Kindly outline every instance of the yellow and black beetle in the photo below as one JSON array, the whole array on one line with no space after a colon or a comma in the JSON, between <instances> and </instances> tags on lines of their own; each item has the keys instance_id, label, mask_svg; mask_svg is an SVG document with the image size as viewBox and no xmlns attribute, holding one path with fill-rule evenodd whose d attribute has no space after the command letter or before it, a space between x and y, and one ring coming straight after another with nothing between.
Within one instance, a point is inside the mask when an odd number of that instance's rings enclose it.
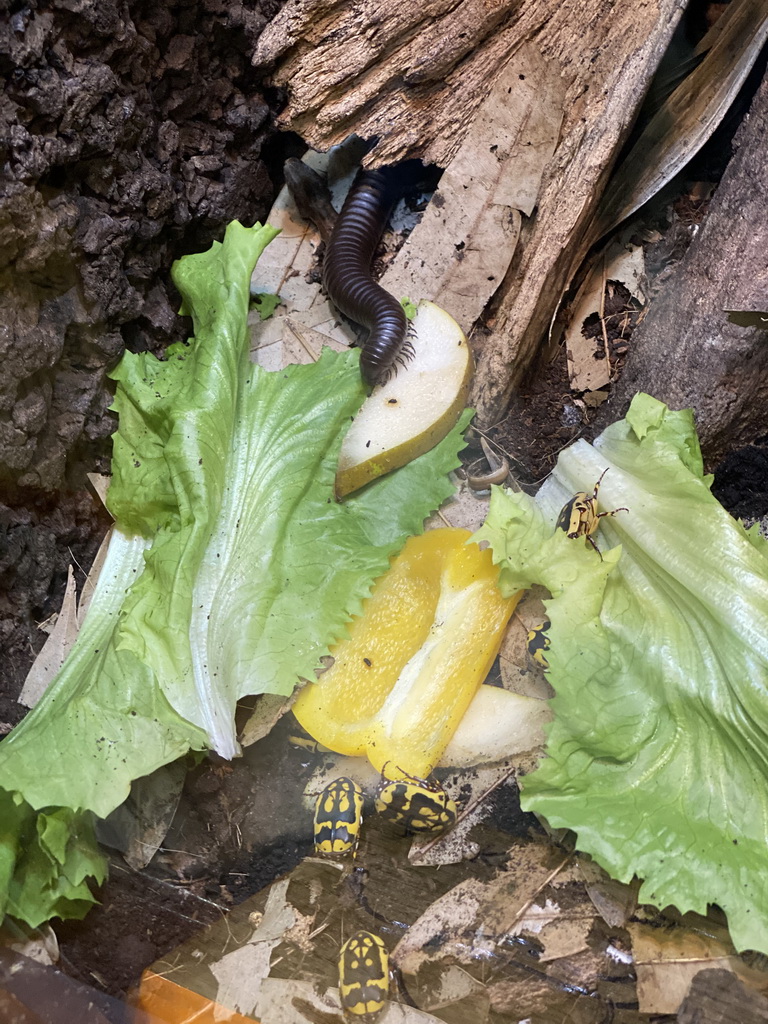
<instances>
[{"instance_id":1,"label":"yellow and black beetle","mask_svg":"<svg viewBox=\"0 0 768 1024\"><path fill-rule=\"evenodd\" d=\"M438 782L431 782L403 773L403 778L395 780L389 780L383 777L375 795L375 807L386 819L403 826L410 832L419 833L437 833L452 827L456 822L458 811L455 803Z\"/></svg>"},{"instance_id":2,"label":"yellow and black beetle","mask_svg":"<svg viewBox=\"0 0 768 1024\"><path fill-rule=\"evenodd\" d=\"M362 930L351 937L341 948L339 959L339 988L341 1004L347 1014L362 1022L371 1022L382 1012L388 999L389 989L389 962L388 953L383 941L375 934Z\"/></svg>"},{"instance_id":3,"label":"yellow and black beetle","mask_svg":"<svg viewBox=\"0 0 768 1024\"><path fill-rule=\"evenodd\" d=\"M340 777L333 780L323 789L316 802L314 817L314 834L315 852L323 856L342 856L356 851L358 842L363 810L363 796L361 787L348 777Z\"/></svg>"},{"instance_id":4,"label":"yellow and black beetle","mask_svg":"<svg viewBox=\"0 0 768 1024\"><path fill-rule=\"evenodd\" d=\"M591 497L587 492L578 492L565 503L557 519L556 527L564 531L569 539L584 537L598 553L602 560L602 556L592 536L597 531L600 519L607 516L613 516L619 511L630 511L625 507L621 507L608 512L598 513L598 496L601 482L609 467L603 471L596 483Z\"/></svg>"},{"instance_id":5,"label":"yellow and black beetle","mask_svg":"<svg viewBox=\"0 0 768 1024\"><path fill-rule=\"evenodd\" d=\"M527 651L532 660L545 669L549 669L549 663L546 657L546 652L550 647L550 640L546 633L551 625L550 620L546 619L538 625L533 627L528 633L527 638Z\"/></svg>"}]
</instances>

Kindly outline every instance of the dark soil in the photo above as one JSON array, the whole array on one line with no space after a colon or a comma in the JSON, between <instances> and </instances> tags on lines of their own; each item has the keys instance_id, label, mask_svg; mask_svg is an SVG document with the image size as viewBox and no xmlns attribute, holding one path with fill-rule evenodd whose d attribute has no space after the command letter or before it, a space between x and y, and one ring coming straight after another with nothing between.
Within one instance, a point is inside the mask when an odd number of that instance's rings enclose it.
<instances>
[{"instance_id":1,"label":"dark soil","mask_svg":"<svg viewBox=\"0 0 768 1024\"><path fill-rule=\"evenodd\" d=\"M0 573L5 595L0 602L0 636L9 672L0 685L0 721L15 721L12 703L39 642L35 625L52 611L51 595L60 595L70 558L87 567L107 521L86 492L86 472L107 469L114 421L108 409L112 397L106 375L124 349L158 351L187 332L169 276L171 262L183 253L207 248L233 218L249 223L264 217L272 197L272 185L260 152L267 133L269 111L250 66L250 54L261 30L279 7L279 0L189 0L164 5L141 0L15 0L0 30L0 67L6 82L0 109L0 145L4 170L0 191L0 321L5 325L2 338L3 373L0 382Z\"/></svg>"},{"instance_id":2,"label":"dark soil","mask_svg":"<svg viewBox=\"0 0 768 1024\"><path fill-rule=\"evenodd\" d=\"M716 469L712 491L718 499L735 516L751 521L768 517L768 435L754 441L755 443L730 453Z\"/></svg>"},{"instance_id":3,"label":"dark soil","mask_svg":"<svg viewBox=\"0 0 768 1024\"><path fill-rule=\"evenodd\" d=\"M59 966L70 976L110 995L123 996L137 980L143 968L174 947L195 931L221 918L224 912L216 903L202 898L168 882L130 871L120 859L114 858L110 865L110 877L101 893L101 904L90 911L86 922L66 922L56 927L61 949Z\"/></svg>"}]
</instances>

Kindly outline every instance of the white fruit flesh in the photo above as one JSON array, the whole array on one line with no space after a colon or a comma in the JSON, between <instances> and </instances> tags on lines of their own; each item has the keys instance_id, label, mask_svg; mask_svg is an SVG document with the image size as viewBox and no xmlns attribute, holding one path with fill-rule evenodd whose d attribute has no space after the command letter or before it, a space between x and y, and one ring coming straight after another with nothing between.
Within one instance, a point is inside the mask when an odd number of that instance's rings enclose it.
<instances>
[{"instance_id":1,"label":"white fruit flesh","mask_svg":"<svg viewBox=\"0 0 768 1024\"><path fill-rule=\"evenodd\" d=\"M552 718L549 702L519 695L497 687L481 685L444 752L440 762L442 766L463 767L497 762L544 745L546 741L544 727Z\"/></svg>"},{"instance_id":2,"label":"white fruit flesh","mask_svg":"<svg viewBox=\"0 0 768 1024\"><path fill-rule=\"evenodd\" d=\"M427 301L420 303L412 323L414 355L383 385L376 387L363 405L345 437L340 454L336 483L337 496L342 497L429 450L445 436L456 423L465 405L473 368L472 356L466 338L458 325L449 314L432 303Z\"/></svg>"}]
</instances>

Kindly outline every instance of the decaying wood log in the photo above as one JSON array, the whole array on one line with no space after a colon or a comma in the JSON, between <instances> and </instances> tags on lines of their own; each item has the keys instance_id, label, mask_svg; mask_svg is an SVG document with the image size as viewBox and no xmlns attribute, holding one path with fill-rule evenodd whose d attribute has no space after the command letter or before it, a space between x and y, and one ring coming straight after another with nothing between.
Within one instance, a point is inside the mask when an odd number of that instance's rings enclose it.
<instances>
[{"instance_id":1,"label":"decaying wood log","mask_svg":"<svg viewBox=\"0 0 768 1024\"><path fill-rule=\"evenodd\" d=\"M535 49L552 82L564 96L562 125L554 152L544 169L534 209L521 207L522 227L514 256L495 301L498 311L491 339L475 339L479 357L474 400L482 422L495 419L535 354L567 282L584 254L583 228L590 220L616 155L682 11L677 0L638 4L593 0L427 0L421 5L402 0L348 2L344 0L290 0L261 37L253 59L256 66L272 69L272 81L287 90L288 102L280 124L299 133L315 149L326 149L352 134L379 141L366 160L373 166L415 156L447 167L473 128L485 99L521 48ZM517 231L509 233L514 247Z\"/></svg>"},{"instance_id":2,"label":"decaying wood log","mask_svg":"<svg viewBox=\"0 0 768 1024\"><path fill-rule=\"evenodd\" d=\"M646 319L634 333L628 362L609 402L602 407L599 422L605 424L623 415L635 391L641 388L675 408L694 407L703 450L710 460L718 459L729 447L765 431L768 402L768 332L757 327L743 327L729 321L726 310L766 311L768 304L768 257L765 240L768 220L768 162L765 157L765 140L768 135L768 80L766 76L734 141L735 152L722 179L701 230L661 296L654 302Z\"/></svg>"}]
</instances>

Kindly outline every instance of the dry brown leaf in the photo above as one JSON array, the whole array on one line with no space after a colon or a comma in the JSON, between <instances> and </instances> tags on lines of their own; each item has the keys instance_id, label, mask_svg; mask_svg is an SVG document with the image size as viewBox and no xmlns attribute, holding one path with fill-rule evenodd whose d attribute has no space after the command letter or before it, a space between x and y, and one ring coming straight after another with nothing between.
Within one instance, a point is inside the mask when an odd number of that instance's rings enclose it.
<instances>
[{"instance_id":1,"label":"dry brown leaf","mask_svg":"<svg viewBox=\"0 0 768 1024\"><path fill-rule=\"evenodd\" d=\"M598 865L586 855L579 855L577 862L579 874L586 886L587 894L601 917L612 927L624 927L634 913L637 906L637 895L640 883L636 880L629 885L613 879Z\"/></svg>"},{"instance_id":2,"label":"dry brown leaf","mask_svg":"<svg viewBox=\"0 0 768 1024\"><path fill-rule=\"evenodd\" d=\"M262 995L262 991L270 970L271 955L274 949L283 938L285 932L294 927L296 922L296 910L285 900L290 879L282 879L271 886L263 915L255 925L249 938L234 948L208 963L207 967L219 985L214 998L221 1005L245 1014L256 1014Z\"/></svg>"},{"instance_id":3,"label":"dry brown leaf","mask_svg":"<svg viewBox=\"0 0 768 1024\"><path fill-rule=\"evenodd\" d=\"M633 297L644 305L646 299L643 285L645 274L644 256L642 246L625 246L622 239L612 240L595 258L591 269L575 296L565 332L567 362L571 389L576 392L593 391L607 385L611 378L611 361L605 357L605 349L595 337L587 338L583 332L584 324L587 318L595 314L602 315L604 292L608 281L618 281L625 285Z\"/></svg>"},{"instance_id":4,"label":"dry brown leaf","mask_svg":"<svg viewBox=\"0 0 768 1024\"><path fill-rule=\"evenodd\" d=\"M307 364L318 360L324 345L330 347L335 351L345 351L349 348L346 342L342 342L305 326L301 322L286 315L283 327L283 350L282 365L296 364Z\"/></svg>"},{"instance_id":5,"label":"dry brown leaf","mask_svg":"<svg viewBox=\"0 0 768 1024\"><path fill-rule=\"evenodd\" d=\"M78 603L77 614L78 630L82 626L96 588L96 585L107 555L113 531L111 526L101 543L93 563L87 574L86 578L81 589L80 599Z\"/></svg>"},{"instance_id":6,"label":"dry brown leaf","mask_svg":"<svg viewBox=\"0 0 768 1024\"><path fill-rule=\"evenodd\" d=\"M111 527L102 542L82 587L79 604L77 600L73 567L69 565L66 589L58 615L50 617L38 627L48 634L48 638L32 664L18 698L18 702L30 708L35 706L62 666L77 637L86 615L98 578L107 555L112 532ZM109 478L96 474L90 474L92 484L103 499Z\"/></svg>"},{"instance_id":7,"label":"dry brown leaf","mask_svg":"<svg viewBox=\"0 0 768 1024\"><path fill-rule=\"evenodd\" d=\"M286 697L281 695L264 693L257 698L256 706L244 725L240 738L240 742L243 747L249 746L261 739L268 734L279 719L289 710L293 703L294 696Z\"/></svg>"},{"instance_id":8,"label":"dry brown leaf","mask_svg":"<svg viewBox=\"0 0 768 1024\"><path fill-rule=\"evenodd\" d=\"M321 995L310 981L289 979L267 978L262 982L255 1012L261 1024L314 1024L318 1021L341 1022L347 1019L343 1017L337 988L328 988ZM376 1024L442 1024L439 1018L417 1008L390 1001L381 1015L376 1017Z\"/></svg>"},{"instance_id":9,"label":"dry brown leaf","mask_svg":"<svg viewBox=\"0 0 768 1024\"><path fill-rule=\"evenodd\" d=\"M284 941L291 943L304 953L308 954L312 953L315 947L313 942L313 938L315 926L316 914L306 915L301 913L294 907L294 912L296 919L296 923L290 928L286 930L283 937Z\"/></svg>"},{"instance_id":10,"label":"dry brown leaf","mask_svg":"<svg viewBox=\"0 0 768 1024\"><path fill-rule=\"evenodd\" d=\"M73 569L71 564L68 568L67 582L61 609L55 623L43 647L30 668L17 701L30 709L36 705L58 672L76 639L79 627L78 623L76 589Z\"/></svg>"},{"instance_id":11,"label":"dry brown leaf","mask_svg":"<svg viewBox=\"0 0 768 1024\"><path fill-rule=\"evenodd\" d=\"M465 485L461 484L455 495L444 504L441 509L427 520L426 529L449 527L463 528L475 532L484 523L487 516L489 505L489 497L479 496Z\"/></svg>"},{"instance_id":12,"label":"dry brown leaf","mask_svg":"<svg viewBox=\"0 0 768 1024\"><path fill-rule=\"evenodd\" d=\"M768 1019L768 1000L754 992L728 971L716 970L705 970L696 976L678 1014L678 1024L732 1024L737 1021L741 1024L764 1024Z\"/></svg>"},{"instance_id":13,"label":"dry brown leaf","mask_svg":"<svg viewBox=\"0 0 768 1024\"><path fill-rule=\"evenodd\" d=\"M267 216L267 222L281 231L260 256L251 281L251 293L279 294L282 304L273 316L263 322L256 311L250 312L248 320L252 338L252 358L267 370L279 369L291 361L308 362L319 343L345 349L355 336L350 329L340 324L312 272L316 264L315 253L321 241L318 231L300 216L288 188L283 186ZM316 171L328 174L330 187L339 189L340 198L348 187L362 151L358 140L332 154L308 153L303 160Z\"/></svg>"},{"instance_id":14,"label":"dry brown leaf","mask_svg":"<svg viewBox=\"0 0 768 1024\"><path fill-rule=\"evenodd\" d=\"M111 477L108 475L96 473L88 473L87 478L103 505L107 507L106 499Z\"/></svg>"},{"instance_id":15,"label":"dry brown leaf","mask_svg":"<svg viewBox=\"0 0 768 1024\"><path fill-rule=\"evenodd\" d=\"M468 332L505 276L518 242L522 213L529 217L534 207L545 166L553 154L563 116L563 83L533 45L527 43L496 73L491 90L477 112L457 153L446 169L420 223L416 227L381 280L381 285L398 297L406 295L415 301L425 297L447 310Z\"/></svg>"},{"instance_id":16,"label":"dry brown leaf","mask_svg":"<svg viewBox=\"0 0 768 1024\"><path fill-rule=\"evenodd\" d=\"M428 1011L443 1011L450 1006L453 1016L460 1012L460 1004L469 1001L473 1011L472 1018L473 1024L480 1024L487 1018L490 1006L490 1002L485 986L458 965L451 965L441 974L433 991L430 992L430 997L424 1008Z\"/></svg>"},{"instance_id":17,"label":"dry brown leaf","mask_svg":"<svg viewBox=\"0 0 768 1024\"><path fill-rule=\"evenodd\" d=\"M161 767L150 774L133 781L128 799L120 805L104 820L99 819L96 824L97 838L107 846L121 851L126 862L133 870L140 870L148 865L165 839L177 809L187 773L186 765L178 761Z\"/></svg>"},{"instance_id":18,"label":"dry brown leaf","mask_svg":"<svg viewBox=\"0 0 768 1024\"><path fill-rule=\"evenodd\" d=\"M582 400L587 408L597 408L607 400L609 396L608 392L604 391L587 391L582 396Z\"/></svg>"},{"instance_id":19,"label":"dry brown leaf","mask_svg":"<svg viewBox=\"0 0 768 1024\"><path fill-rule=\"evenodd\" d=\"M725 931L719 936L683 927L660 929L643 923L631 922L626 927L631 937L633 954L637 975L637 991L640 1012L649 1013L676 1013L684 999L696 974L705 969L724 969L740 975L745 969Z\"/></svg>"},{"instance_id":20,"label":"dry brown leaf","mask_svg":"<svg viewBox=\"0 0 768 1024\"><path fill-rule=\"evenodd\" d=\"M439 949L440 958L468 964L493 953L498 940L509 934L539 894L564 868L570 857L544 843L532 842L521 844L509 851L509 858L504 869L487 882L471 879L462 882L432 904L411 927L392 952L392 958L404 972L415 974L423 963L435 957L428 950Z\"/></svg>"},{"instance_id":21,"label":"dry brown leaf","mask_svg":"<svg viewBox=\"0 0 768 1024\"><path fill-rule=\"evenodd\" d=\"M475 943L479 944L478 930L481 926L481 910L486 900L505 889L498 876L491 882L484 883L474 879L464 881L434 902L411 927L392 952L392 960L406 973L415 974L423 963L430 959L429 946L439 948L442 956L454 956L460 962L470 963L473 957Z\"/></svg>"},{"instance_id":22,"label":"dry brown leaf","mask_svg":"<svg viewBox=\"0 0 768 1024\"><path fill-rule=\"evenodd\" d=\"M576 955L588 948L588 937L594 921L594 914L586 914L575 911L571 913L563 912L551 922L544 925L539 936L544 948L539 957L539 961L544 963Z\"/></svg>"},{"instance_id":23,"label":"dry brown leaf","mask_svg":"<svg viewBox=\"0 0 768 1024\"><path fill-rule=\"evenodd\" d=\"M59 959L59 948L57 936L49 924L45 924L33 929L24 923L7 917L0 928L0 947L10 949L40 964L51 966L55 965Z\"/></svg>"},{"instance_id":24,"label":"dry brown leaf","mask_svg":"<svg viewBox=\"0 0 768 1024\"><path fill-rule=\"evenodd\" d=\"M520 695L548 701L555 693L547 680L543 668L533 661L528 653L527 644L528 633L546 619L546 612L542 599L546 592L539 586L526 593L511 618L504 636L499 654L499 662L502 681L505 688Z\"/></svg>"},{"instance_id":25,"label":"dry brown leaf","mask_svg":"<svg viewBox=\"0 0 768 1024\"><path fill-rule=\"evenodd\" d=\"M549 598L549 594L544 587L537 585L526 592L515 611L515 615L521 622L525 630L529 631L542 623L548 617L543 601Z\"/></svg>"}]
</instances>

